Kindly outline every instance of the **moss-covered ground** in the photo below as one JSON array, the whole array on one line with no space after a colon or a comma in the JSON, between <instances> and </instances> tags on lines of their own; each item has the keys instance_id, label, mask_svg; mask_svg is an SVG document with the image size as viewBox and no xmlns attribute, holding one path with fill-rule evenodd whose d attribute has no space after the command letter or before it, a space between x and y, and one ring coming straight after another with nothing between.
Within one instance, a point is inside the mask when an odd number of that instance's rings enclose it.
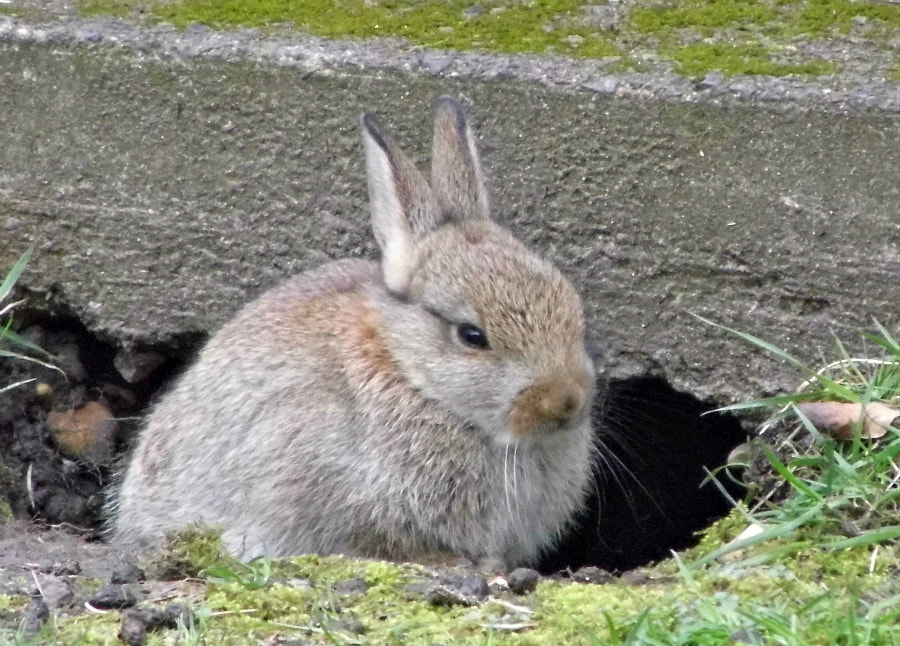
<instances>
[{"instance_id":1,"label":"moss-covered ground","mask_svg":"<svg viewBox=\"0 0 900 646\"><path fill-rule=\"evenodd\" d=\"M737 512L711 529L701 545L669 562L634 573L622 581L600 585L572 583L564 580L544 580L533 594L519 598L507 593L475 607L436 607L405 587L430 576L429 570L420 566L309 556L265 564L265 577L257 577L258 563L245 568L224 563L207 575L205 602L196 607L195 625L151 633L148 643L263 644L298 643L321 644L501 644L520 645L629 643L690 644L725 644L737 636L747 636L747 644L900 644L897 596L900 590L895 578L899 556L897 540L823 550L820 531L815 524L744 549L736 557L704 562L705 557L731 539L747 524L743 513ZM103 614L84 614L49 625L34 643L85 644L115 644L121 618L117 611ZM349 579L364 580L366 591L342 595L333 585ZM0 613L21 609L23 601L0 597Z\"/></svg>"},{"instance_id":2,"label":"moss-covered ground","mask_svg":"<svg viewBox=\"0 0 900 646\"><path fill-rule=\"evenodd\" d=\"M290 26L304 33L339 38L401 37L413 46L515 53L524 52L595 58L615 58L617 68L643 69L666 63L682 74L697 76L716 69L728 74L825 75L840 71L848 65L847 51L869 59L867 69L885 75L898 73L897 40L900 36L900 4L878 0L459 0L174 0L162 3L144 0L80 0L79 9L85 15L109 14L149 21L166 21L182 27L199 22L221 30L239 26L265 28Z\"/></svg>"}]
</instances>

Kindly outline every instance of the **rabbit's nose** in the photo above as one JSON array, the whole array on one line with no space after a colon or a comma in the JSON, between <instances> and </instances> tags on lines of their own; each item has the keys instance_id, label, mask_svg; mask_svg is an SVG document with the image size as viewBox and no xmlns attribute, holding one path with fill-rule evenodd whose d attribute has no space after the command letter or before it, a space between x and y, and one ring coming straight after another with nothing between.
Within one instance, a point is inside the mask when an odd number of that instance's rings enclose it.
<instances>
[{"instance_id":1,"label":"rabbit's nose","mask_svg":"<svg viewBox=\"0 0 900 646\"><path fill-rule=\"evenodd\" d=\"M589 380L585 377L578 379L551 379L531 386L520 393L513 406L510 417L511 433L517 437L526 437L540 432L566 428L584 415L590 392Z\"/></svg>"}]
</instances>

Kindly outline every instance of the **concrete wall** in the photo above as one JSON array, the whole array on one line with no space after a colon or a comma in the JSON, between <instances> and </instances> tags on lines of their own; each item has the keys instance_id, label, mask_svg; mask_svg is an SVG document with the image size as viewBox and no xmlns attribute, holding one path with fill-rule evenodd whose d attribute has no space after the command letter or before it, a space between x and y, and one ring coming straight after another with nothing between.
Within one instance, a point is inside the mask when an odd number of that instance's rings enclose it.
<instances>
[{"instance_id":1,"label":"concrete wall","mask_svg":"<svg viewBox=\"0 0 900 646\"><path fill-rule=\"evenodd\" d=\"M368 227L358 114L374 111L418 162L427 162L429 103L439 93L459 95L471 110L498 218L528 243L552 257L575 279L585 297L593 342L608 373L620 376L653 371L702 396L751 398L796 385L797 373L689 315L693 312L766 338L818 366L820 349L831 357L831 329L852 342L855 328L870 327L872 317L897 330L900 303L900 87L886 84L868 90L765 79L731 79L705 91L680 78L612 77L595 63L445 54L335 43L262 39L251 33L140 31L121 24L74 21L38 27L0 16L0 268L6 268L32 242L37 251L22 284L67 306L93 330L126 346L164 342L183 334L212 330L248 299L281 278L332 258L376 254Z\"/></svg>"}]
</instances>

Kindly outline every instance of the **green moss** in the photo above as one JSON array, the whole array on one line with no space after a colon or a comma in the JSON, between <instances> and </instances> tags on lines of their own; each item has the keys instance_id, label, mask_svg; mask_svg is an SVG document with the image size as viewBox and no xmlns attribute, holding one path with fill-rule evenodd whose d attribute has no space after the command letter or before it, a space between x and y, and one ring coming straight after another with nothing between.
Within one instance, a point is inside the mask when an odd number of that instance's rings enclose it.
<instances>
[{"instance_id":1,"label":"green moss","mask_svg":"<svg viewBox=\"0 0 900 646\"><path fill-rule=\"evenodd\" d=\"M144 567L150 577L165 580L172 580L196 577L205 569L230 559L221 542L219 530L197 525L168 535L166 542Z\"/></svg>"},{"instance_id":2,"label":"green moss","mask_svg":"<svg viewBox=\"0 0 900 646\"><path fill-rule=\"evenodd\" d=\"M286 23L311 34L325 37L362 38L377 36L399 36L417 45L434 48L469 49L510 53L527 52L554 52L577 56L602 57L618 55L619 51L601 31L577 26L550 28L555 19L580 12L581 2L577 0L535 0L531 2L503 2L469 18L462 13L474 3L467 0L448 0L437 2L432 0L367 2L363 0L307 0L303 2L291 2L287 0L257 0L253 2L238 0L177 0L155 6L152 10L156 17L182 27L197 21L218 28L227 28L236 26L263 27ZM110 0L90 0L81 4L85 14L109 13L120 15L132 13L136 3Z\"/></svg>"},{"instance_id":3,"label":"green moss","mask_svg":"<svg viewBox=\"0 0 900 646\"><path fill-rule=\"evenodd\" d=\"M845 34L850 31L854 18L860 17L879 22L874 27L875 34L870 34L870 38L877 35L884 37L895 33L900 26L900 5L865 2L855 2L851 0L808 0L797 15L798 23L794 29L795 33L806 33L812 36L823 36L831 34Z\"/></svg>"},{"instance_id":4,"label":"green moss","mask_svg":"<svg viewBox=\"0 0 900 646\"><path fill-rule=\"evenodd\" d=\"M642 33L667 34L676 29L695 29L708 36L722 29L757 32L772 38L790 38L802 35L814 37L849 33L855 17L862 17L877 22L873 29L880 36L886 36L900 26L900 5L857 2L850 0L809 0L802 2L794 0L782 0L775 2L759 2L755 0L681 0L676 3L666 4L656 7L634 9L630 16L632 25Z\"/></svg>"},{"instance_id":5,"label":"green moss","mask_svg":"<svg viewBox=\"0 0 900 646\"><path fill-rule=\"evenodd\" d=\"M143 12L143 8L146 3L136 0L83 0L80 4L80 9L82 14L88 16L94 16L103 15L124 18L130 17Z\"/></svg>"},{"instance_id":6,"label":"green moss","mask_svg":"<svg viewBox=\"0 0 900 646\"><path fill-rule=\"evenodd\" d=\"M602 0L342 0L174 0L166 3L147 0L81 0L80 10L84 15L109 14L141 20L166 21L181 27L197 22L222 29L240 26L268 29L286 25L317 36L343 38L401 37L413 45L441 49L478 50L509 53L532 52L596 58L619 57L618 70L641 68L641 57L629 57L629 50L655 49L663 58L674 62L681 74L700 75L711 70L722 70L728 74L819 75L838 72L836 64L816 59L784 61L776 58L798 39L808 40L846 34L852 30L855 18L866 18L865 39L887 41L900 27L900 5L842 0L726 0L649 0L641 5L615 4L619 22L611 28L594 27L586 17L584 6L603 4Z\"/></svg>"},{"instance_id":7,"label":"green moss","mask_svg":"<svg viewBox=\"0 0 900 646\"><path fill-rule=\"evenodd\" d=\"M728 75L742 74L779 76L796 75L815 76L833 74L838 70L834 63L818 60L794 63L780 63L772 61L770 52L760 44L737 45L696 43L675 49L672 55L681 73L690 76L700 75L710 70L717 69Z\"/></svg>"},{"instance_id":8,"label":"green moss","mask_svg":"<svg viewBox=\"0 0 900 646\"><path fill-rule=\"evenodd\" d=\"M712 28L731 27L747 27L753 24L765 24L777 19L778 14L773 8L754 0L731 0L725 1L687 0L676 5L634 9L630 15L632 23L638 30L647 33L658 33L681 28L699 29L709 33Z\"/></svg>"}]
</instances>

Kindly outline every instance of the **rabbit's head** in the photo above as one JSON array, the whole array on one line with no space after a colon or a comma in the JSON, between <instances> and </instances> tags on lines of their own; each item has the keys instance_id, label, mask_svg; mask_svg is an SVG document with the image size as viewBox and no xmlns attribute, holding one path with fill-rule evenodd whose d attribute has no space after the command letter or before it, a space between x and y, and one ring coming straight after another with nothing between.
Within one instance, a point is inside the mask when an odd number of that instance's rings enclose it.
<instances>
[{"instance_id":1,"label":"rabbit's head","mask_svg":"<svg viewBox=\"0 0 900 646\"><path fill-rule=\"evenodd\" d=\"M574 289L555 267L533 254L504 229L491 221L475 144L458 102L442 97L434 103L434 139L430 184L368 114L362 120L374 234L381 249L383 280L389 295L380 307L387 342L394 365L415 389L453 414L486 439L502 443L523 441L523 445L553 441L575 427L585 432L594 379L593 367L584 347L584 322L581 301Z\"/></svg>"}]
</instances>

